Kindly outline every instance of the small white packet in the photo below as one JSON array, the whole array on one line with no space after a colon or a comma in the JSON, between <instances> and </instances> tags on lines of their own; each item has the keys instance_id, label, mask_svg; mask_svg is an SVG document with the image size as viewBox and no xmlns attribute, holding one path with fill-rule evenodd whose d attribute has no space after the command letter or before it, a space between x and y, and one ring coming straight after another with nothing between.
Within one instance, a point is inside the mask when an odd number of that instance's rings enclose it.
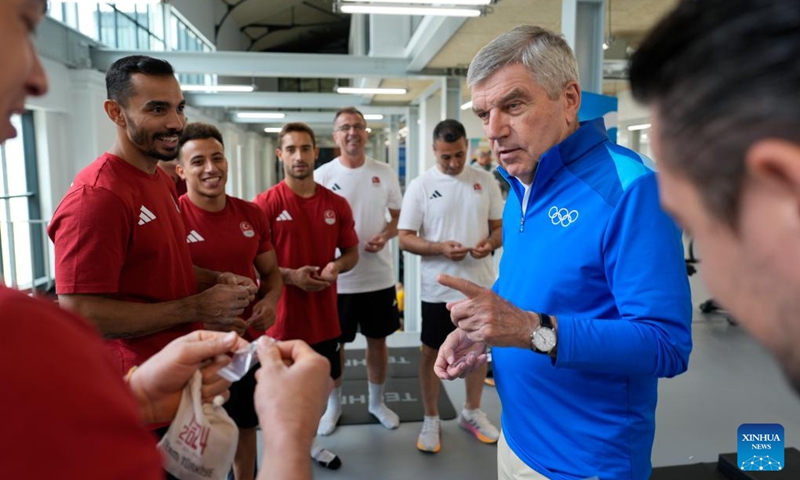
<instances>
[{"instance_id":1,"label":"small white packet","mask_svg":"<svg viewBox=\"0 0 800 480\"><path fill-rule=\"evenodd\" d=\"M257 341L253 341L245 347L235 352L232 357L231 363L219 370L217 375L231 382L235 382L239 380L254 366L259 363L257 353Z\"/></svg>"},{"instance_id":2,"label":"small white packet","mask_svg":"<svg viewBox=\"0 0 800 480\"><path fill-rule=\"evenodd\" d=\"M233 462L238 440L238 429L222 406L202 402L201 394L202 376L198 370L184 389L179 407L175 419L158 445L163 457L165 470L181 480L225 480Z\"/></svg>"}]
</instances>

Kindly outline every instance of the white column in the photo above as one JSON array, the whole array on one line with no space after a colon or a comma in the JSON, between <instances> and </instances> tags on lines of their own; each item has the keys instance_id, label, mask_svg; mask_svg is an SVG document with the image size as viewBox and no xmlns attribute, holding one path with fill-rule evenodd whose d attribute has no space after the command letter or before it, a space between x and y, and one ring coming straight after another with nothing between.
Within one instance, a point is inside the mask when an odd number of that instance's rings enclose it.
<instances>
[{"instance_id":1,"label":"white column","mask_svg":"<svg viewBox=\"0 0 800 480\"><path fill-rule=\"evenodd\" d=\"M388 163L399 176L399 143L398 136L399 124L397 115L391 115L389 118L389 125L386 129L386 140L388 143ZM399 274L399 243L396 237L391 241L390 246L393 255L393 266L396 280Z\"/></svg>"},{"instance_id":2,"label":"white column","mask_svg":"<svg viewBox=\"0 0 800 480\"><path fill-rule=\"evenodd\" d=\"M420 283L420 259L418 255L404 252L404 274L405 304L405 330L411 332L421 332L421 325L420 300L421 296ZM406 186L414 178L418 176L425 168L420 169L420 161L415 157L419 154L420 142L419 110L413 106L408 108L407 119L408 135L406 139Z\"/></svg>"},{"instance_id":3,"label":"white column","mask_svg":"<svg viewBox=\"0 0 800 480\"><path fill-rule=\"evenodd\" d=\"M460 120L461 112L460 108L461 102L461 80L457 77L447 77L442 79L441 110L442 119L449 119Z\"/></svg>"},{"instance_id":4,"label":"white column","mask_svg":"<svg viewBox=\"0 0 800 480\"><path fill-rule=\"evenodd\" d=\"M562 0L562 20L561 31L574 51L578 62L582 90L602 94L603 52L602 46L604 39L605 0Z\"/></svg>"}]
</instances>

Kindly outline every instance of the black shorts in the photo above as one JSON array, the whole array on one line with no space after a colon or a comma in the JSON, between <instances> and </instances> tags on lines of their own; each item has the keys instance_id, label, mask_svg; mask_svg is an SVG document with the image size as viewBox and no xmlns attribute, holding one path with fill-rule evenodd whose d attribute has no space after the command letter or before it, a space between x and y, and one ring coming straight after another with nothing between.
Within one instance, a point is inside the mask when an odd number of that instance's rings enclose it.
<instances>
[{"instance_id":1,"label":"black shorts","mask_svg":"<svg viewBox=\"0 0 800 480\"><path fill-rule=\"evenodd\" d=\"M258 426L259 422L254 405L254 395L256 384L255 373L258 369L258 365L252 368L239 381L232 383L229 389L230 393L230 398L224 405L225 410L234 421L238 428L254 428Z\"/></svg>"},{"instance_id":2,"label":"black shorts","mask_svg":"<svg viewBox=\"0 0 800 480\"><path fill-rule=\"evenodd\" d=\"M385 289L369 292L338 295L338 311L342 332L340 343L348 343L354 341L357 331L370 338L385 338L398 330L400 325L397 304L396 290L394 286Z\"/></svg>"},{"instance_id":3,"label":"black shorts","mask_svg":"<svg viewBox=\"0 0 800 480\"><path fill-rule=\"evenodd\" d=\"M422 301L421 305L422 328L421 335L421 342L428 347L438 350L444 342L447 336L456 329L451 319L450 313L446 307L446 303L430 303Z\"/></svg>"},{"instance_id":4,"label":"black shorts","mask_svg":"<svg viewBox=\"0 0 800 480\"><path fill-rule=\"evenodd\" d=\"M340 347L339 338L325 341L310 345L312 349L329 360L331 366L330 377L335 380L341 376L342 368L340 354Z\"/></svg>"}]
</instances>

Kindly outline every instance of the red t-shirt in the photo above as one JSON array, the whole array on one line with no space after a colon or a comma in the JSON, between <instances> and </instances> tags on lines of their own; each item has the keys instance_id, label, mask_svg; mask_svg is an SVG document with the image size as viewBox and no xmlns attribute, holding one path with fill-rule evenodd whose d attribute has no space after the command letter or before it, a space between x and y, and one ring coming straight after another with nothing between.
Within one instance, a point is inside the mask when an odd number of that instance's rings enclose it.
<instances>
[{"instance_id":1,"label":"red t-shirt","mask_svg":"<svg viewBox=\"0 0 800 480\"><path fill-rule=\"evenodd\" d=\"M222 211L212 212L201 209L191 202L188 195L180 196L179 203L185 226L188 233L186 238L194 265L200 267L222 272L231 272L258 281L254 262L256 257L273 249L270 236L268 223L263 213L255 204L234 197L226 196L226 206ZM249 327L246 337L252 341L265 333ZM252 305L241 315L246 321L252 313Z\"/></svg>"},{"instance_id":2,"label":"red t-shirt","mask_svg":"<svg viewBox=\"0 0 800 480\"><path fill-rule=\"evenodd\" d=\"M128 302L156 303L180 299L196 293L196 282L183 224L176 200L174 184L170 177L159 168L153 176L138 169L116 156L105 153L79 173L55 213L47 232L55 245L57 294L104 294L113 299ZM150 357L172 340L197 328L200 324L186 323L151 335L108 342L121 375ZM136 325L131 325L131 331L136 331Z\"/></svg>"},{"instance_id":3,"label":"red t-shirt","mask_svg":"<svg viewBox=\"0 0 800 480\"><path fill-rule=\"evenodd\" d=\"M163 478L160 456L157 451L154 437L144 428L139 406L107 356L102 342L97 333L85 320L59 309L52 303L36 300L0 286L0 319L4 333L0 337L0 347L5 359L0 365L0 377L3 383L0 410L6 412L0 436L3 478L55 478L68 480L99 479L117 479L134 480Z\"/></svg>"},{"instance_id":4,"label":"red t-shirt","mask_svg":"<svg viewBox=\"0 0 800 480\"><path fill-rule=\"evenodd\" d=\"M281 267L294 269L308 265L322 268L335 259L336 249L348 248L358 244L351 208L345 199L317 183L315 196L303 198L294 193L284 181L258 196L254 201L266 215L267 220L271 222L272 243L275 247L278 263ZM307 292L295 286L286 285L278 304L276 324L267 331L268 335L280 340L301 339L312 345L320 342L337 338L341 333L337 310L336 286L317 292Z\"/></svg>"}]
</instances>

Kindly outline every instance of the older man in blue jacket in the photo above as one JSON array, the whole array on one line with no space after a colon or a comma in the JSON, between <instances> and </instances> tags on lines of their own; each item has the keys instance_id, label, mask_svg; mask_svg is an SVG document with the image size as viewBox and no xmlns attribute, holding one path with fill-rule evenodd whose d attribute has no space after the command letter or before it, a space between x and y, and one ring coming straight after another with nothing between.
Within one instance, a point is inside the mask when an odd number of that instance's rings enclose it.
<instances>
[{"instance_id":1,"label":"older man in blue jacket","mask_svg":"<svg viewBox=\"0 0 800 480\"><path fill-rule=\"evenodd\" d=\"M503 408L501 437L498 450L499 479L540 478L575 480L596 476L605 480L650 478L650 458L654 436L658 378L675 376L686 370L691 349L691 305L680 231L660 208L655 175L646 158L609 140L602 119L579 123L580 91L575 56L562 37L538 27L520 26L494 40L479 52L469 67L468 82L472 90L473 106L511 187L503 218L504 253L500 266L500 277L491 291L457 278L441 275L440 282L464 293L465 299L448 305L457 328L440 349L435 372L444 379L463 375L485 359L485 345L492 346L496 382Z\"/></svg>"}]
</instances>

